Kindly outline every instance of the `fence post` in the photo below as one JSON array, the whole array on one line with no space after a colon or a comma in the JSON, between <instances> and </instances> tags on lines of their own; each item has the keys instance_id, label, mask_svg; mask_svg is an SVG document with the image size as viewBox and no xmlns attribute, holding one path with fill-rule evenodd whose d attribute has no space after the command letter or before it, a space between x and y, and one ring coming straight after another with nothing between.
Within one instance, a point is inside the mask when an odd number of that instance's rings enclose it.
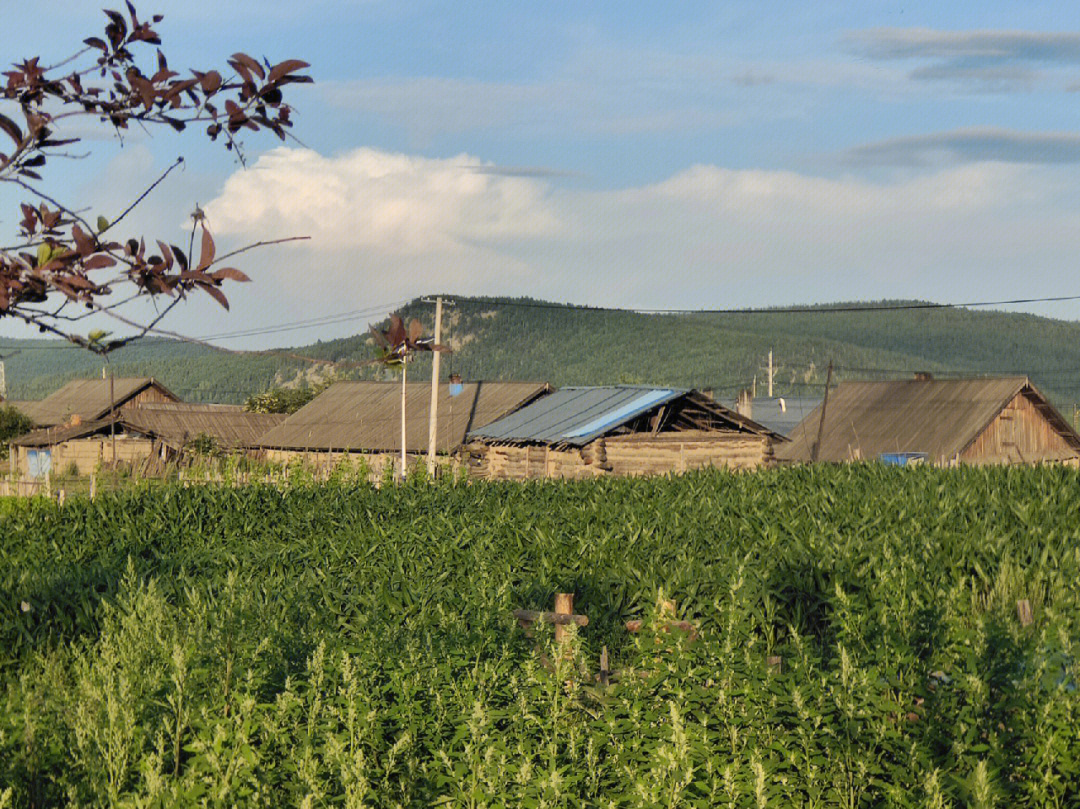
<instances>
[{"instance_id":1,"label":"fence post","mask_svg":"<svg viewBox=\"0 0 1080 809\"><path fill-rule=\"evenodd\" d=\"M1033 621L1032 611L1030 603L1028 599L1022 599L1017 601L1017 608L1018 618L1021 626L1026 627L1030 625Z\"/></svg>"},{"instance_id":2,"label":"fence post","mask_svg":"<svg viewBox=\"0 0 1080 809\"><path fill-rule=\"evenodd\" d=\"M555 613L560 614L569 615L573 613L573 601L574 597L572 593L556 593L555 598ZM555 624L555 638L556 642L562 642L565 638L567 630L565 624Z\"/></svg>"}]
</instances>

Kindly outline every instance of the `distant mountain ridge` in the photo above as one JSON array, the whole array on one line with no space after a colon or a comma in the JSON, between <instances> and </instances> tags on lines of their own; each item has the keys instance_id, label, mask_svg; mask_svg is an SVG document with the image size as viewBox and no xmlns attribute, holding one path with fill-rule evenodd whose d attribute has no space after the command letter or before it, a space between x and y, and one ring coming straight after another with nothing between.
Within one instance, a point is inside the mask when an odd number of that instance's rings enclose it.
<instances>
[{"instance_id":1,"label":"distant mountain ridge","mask_svg":"<svg viewBox=\"0 0 1080 809\"><path fill-rule=\"evenodd\" d=\"M836 366L835 379L893 378L924 370L940 375L1027 374L1071 419L1073 406L1080 401L1080 323L1023 314L962 309L927 309L832 311L763 311L741 314L647 314L563 305L534 300L455 297L444 313L443 338L455 351L443 360L443 373L457 372L467 379L548 381L556 385L634 382L713 389L725 401L756 382L762 396L768 350L774 351L776 394L820 394L830 359ZM154 376L184 400L235 402L272 387L322 378L332 367L273 352L233 353L154 337L118 351L110 360L117 374ZM101 374L102 359L82 350L58 346L54 341L0 339L6 359L9 396L13 399L40 398L74 377ZM376 352L367 333L284 349L290 354L331 361L372 359ZM431 330L434 307L417 299L401 309L406 318L417 316ZM337 371L345 378L370 378L390 373L378 368L341 367ZM431 359L422 357L409 366L410 379L428 378ZM820 307L897 305L915 302L893 301Z\"/></svg>"}]
</instances>

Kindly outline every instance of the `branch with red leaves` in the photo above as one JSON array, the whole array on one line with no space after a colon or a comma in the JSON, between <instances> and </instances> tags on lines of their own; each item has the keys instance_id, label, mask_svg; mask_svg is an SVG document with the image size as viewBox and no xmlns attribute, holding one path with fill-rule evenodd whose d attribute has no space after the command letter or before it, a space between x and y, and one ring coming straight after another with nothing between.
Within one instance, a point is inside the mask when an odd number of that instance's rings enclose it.
<instances>
[{"instance_id":1,"label":"branch with red leaves","mask_svg":"<svg viewBox=\"0 0 1080 809\"><path fill-rule=\"evenodd\" d=\"M113 222L99 215L95 223L39 189L43 169L77 138L63 138L63 127L75 118L93 118L121 132L136 123L148 130L162 125L179 134L192 124L206 123L205 135L243 158L240 130L256 132L266 129L284 140L291 125L291 108L284 100L288 85L312 82L305 62L290 59L274 64L238 52L227 60L227 71L190 69L187 76L170 69L161 47L160 37L153 27L162 20L160 14L142 22L129 1L126 15L109 9L103 35L86 38L84 50L52 67L42 67L38 57L26 59L2 74L7 84L0 86L0 182L12 183L33 194L34 200L22 203L16 245L0 250L0 317L10 315L103 355L155 329L161 318L191 292L203 292L228 309L223 283L250 280L236 267L217 265L215 242L201 217L195 224L202 229L199 260L161 239L148 251L144 237L118 240L110 232L180 161L169 168ZM134 335L108 342L82 337L66 325L97 312L113 313L122 303L159 295L171 299L167 307ZM105 301L122 287L128 288L118 304ZM81 307L81 315L64 313L69 304ZM2 145L4 135L12 142L8 150Z\"/></svg>"}]
</instances>

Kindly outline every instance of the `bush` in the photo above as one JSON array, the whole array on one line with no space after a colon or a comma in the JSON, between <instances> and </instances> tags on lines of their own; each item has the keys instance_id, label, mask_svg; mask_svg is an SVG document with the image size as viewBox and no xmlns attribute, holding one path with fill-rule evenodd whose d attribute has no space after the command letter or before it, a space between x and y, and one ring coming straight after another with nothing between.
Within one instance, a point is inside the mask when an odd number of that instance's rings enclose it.
<instances>
[{"instance_id":1,"label":"bush","mask_svg":"<svg viewBox=\"0 0 1080 809\"><path fill-rule=\"evenodd\" d=\"M0 405L0 460L7 460L9 452L9 441L32 430L34 426L33 422L20 411L9 405Z\"/></svg>"}]
</instances>

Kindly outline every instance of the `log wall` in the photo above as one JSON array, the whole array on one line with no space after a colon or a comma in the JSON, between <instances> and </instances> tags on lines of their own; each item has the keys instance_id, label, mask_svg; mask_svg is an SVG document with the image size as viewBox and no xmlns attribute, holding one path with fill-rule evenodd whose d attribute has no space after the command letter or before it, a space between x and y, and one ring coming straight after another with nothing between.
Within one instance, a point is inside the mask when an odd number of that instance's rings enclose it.
<instances>
[{"instance_id":1,"label":"log wall","mask_svg":"<svg viewBox=\"0 0 1080 809\"><path fill-rule=\"evenodd\" d=\"M646 433L597 439L584 447L553 449L549 446L499 445L475 442L465 447L460 454L473 478L518 480L551 478L580 479L611 475L622 476L656 475L712 467L735 469L755 469L769 462L772 456L771 440L767 436L703 431L685 431L668 433Z\"/></svg>"}]
</instances>

